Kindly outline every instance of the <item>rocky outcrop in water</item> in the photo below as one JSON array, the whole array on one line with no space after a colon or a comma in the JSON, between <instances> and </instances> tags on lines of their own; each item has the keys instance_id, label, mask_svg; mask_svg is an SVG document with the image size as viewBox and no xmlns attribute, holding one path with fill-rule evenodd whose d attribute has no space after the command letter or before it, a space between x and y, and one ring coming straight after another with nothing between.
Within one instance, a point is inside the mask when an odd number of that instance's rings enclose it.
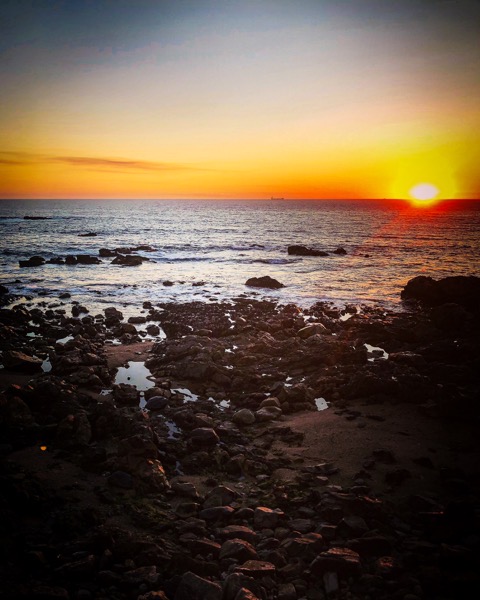
<instances>
[{"instance_id":1,"label":"rocky outcrop in water","mask_svg":"<svg viewBox=\"0 0 480 600\"><path fill-rule=\"evenodd\" d=\"M480 310L480 278L473 276L460 276L448 277L438 280L425 276L419 276L410 280L401 292L401 296L403 300L416 300L430 306L436 306L448 303L456 303L469 309Z\"/></svg>"},{"instance_id":2,"label":"rocky outcrop in water","mask_svg":"<svg viewBox=\"0 0 480 600\"><path fill-rule=\"evenodd\" d=\"M328 256L328 253L324 251L318 250L301 245L292 245L288 247L287 251L289 255L306 256L318 256L323 257Z\"/></svg>"},{"instance_id":3,"label":"rocky outcrop in water","mask_svg":"<svg viewBox=\"0 0 480 600\"><path fill-rule=\"evenodd\" d=\"M256 277L250 278L246 281L245 285L251 287L255 287L273 289L278 289L286 286L275 279L268 276L264 276L262 277Z\"/></svg>"}]
</instances>

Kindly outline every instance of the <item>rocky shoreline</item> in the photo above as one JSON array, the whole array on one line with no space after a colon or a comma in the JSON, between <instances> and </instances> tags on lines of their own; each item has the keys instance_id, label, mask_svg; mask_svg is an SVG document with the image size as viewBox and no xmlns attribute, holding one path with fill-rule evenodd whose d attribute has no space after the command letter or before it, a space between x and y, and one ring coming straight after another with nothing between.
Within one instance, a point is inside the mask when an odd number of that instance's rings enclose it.
<instances>
[{"instance_id":1,"label":"rocky shoreline","mask_svg":"<svg viewBox=\"0 0 480 600\"><path fill-rule=\"evenodd\" d=\"M145 304L127 322L117 308L107 308L102 315L89 315L88 307L56 301L0 309L1 362L0 387L2 550L0 598L71 599L195 600L456 599L479 590L480 511L478 426L479 420L480 312L477 278L449 278L437 286L428 278L415 278L405 289L405 296L425 302L398 314L367 306L338 309L324 302L305 309L241 295L230 302Z\"/></svg>"}]
</instances>

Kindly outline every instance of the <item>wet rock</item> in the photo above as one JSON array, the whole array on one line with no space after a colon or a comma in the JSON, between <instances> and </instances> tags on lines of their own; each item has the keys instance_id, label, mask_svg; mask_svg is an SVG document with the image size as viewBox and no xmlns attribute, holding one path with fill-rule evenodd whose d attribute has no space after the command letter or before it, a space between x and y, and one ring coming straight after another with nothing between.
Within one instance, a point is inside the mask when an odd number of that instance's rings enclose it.
<instances>
[{"instance_id":1,"label":"wet rock","mask_svg":"<svg viewBox=\"0 0 480 600\"><path fill-rule=\"evenodd\" d=\"M346 255L347 253L347 252L343 247L339 247L333 251L334 254L341 255Z\"/></svg>"},{"instance_id":2,"label":"wet rock","mask_svg":"<svg viewBox=\"0 0 480 600\"><path fill-rule=\"evenodd\" d=\"M149 335L156 336L160 334L160 329L157 325L153 324L149 324L146 328L146 330Z\"/></svg>"},{"instance_id":3,"label":"wet rock","mask_svg":"<svg viewBox=\"0 0 480 600\"><path fill-rule=\"evenodd\" d=\"M45 260L43 257L39 256L33 256L26 260L20 260L18 265L22 268L29 267L34 267L41 266L45 264Z\"/></svg>"},{"instance_id":4,"label":"wet rock","mask_svg":"<svg viewBox=\"0 0 480 600\"><path fill-rule=\"evenodd\" d=\"M222 589L220 585L198 576L189 571L183 575L174 597L174 600L222 600Z\"/></svg>"},{"instance_id":5,"label":"wet rock","mask_svg":"<svg viewBox=\"0 0 480 600\"><path fill-rule=\"evenodd\" d=\"M13 350L5 350L2 354L2 361L5 368L11 370L26 372L37 372L42 370L43 360L36 357L25 354L25 353Z\"/></svg>"},{"instance_id":6,"label":"wet rock","mask_svg":"<svg viewBox=\"0 0 480 600\"><path fill-rule=\"evenodd\" d=\"M80 234L77 236L82 237L97 237L97 233L93 232L85 232L87 233Z\"/></svg>"},{"instance_id":7,"label":"wet rock","mask_svg":"<svg viewBox=\"0 0 480 600\"><path fill-rule=\"evenodd\" d=\"M269 276L264 276L259 278L255 277L251 278L246 281L245 285L251 287L256 287L274 289L278 289L286 286L275 279L274 279Z\"/></svg>"},{"instance_id":8,"label":"wet rock","mask_svg":"<svg viewBox=\"0 0 480 600\"><path fill-rule=\"evenodd\" d=\"M106 258L110 257L114 257L116 256L116 252L117 251L106 248L100 248L99 251L99 256Z\"/></svg>"},{"instance_id":9,"label":"wet rock","mask_svg":"<svg viewBox=\"0 0 480 600\"><path fill-rule=\"evenodd\" d=\"M309 248L305 246L299 245L292 245L288 247L287 251L289 255L308 256L319 256L323 257L328 256L327 252Z\"/></svg>"},{"instance_id":10,"label":"wet rock","mask_svg":"<svg viewBox=\"0 0 480 600\"><path fill-rule=\"evenodd\" d=\"M90 443L92 436L91 425L85 412L80 412L75 415L71 414L65 417L59 424L57 428L56 438L56 442L60 447L67 448L81 446L86 446Z\"/></svg>"},{"instance_id":11,"label":"wet rock","mask_svg":"<svg viewBox=\"0 0 480 600\"><path fill-rule=\"evenodd\" d=\"M3 285L0 285L0 296L3 295L5 295L9 293L9 291L7 287Z\"/></svg>"}]
</instances>

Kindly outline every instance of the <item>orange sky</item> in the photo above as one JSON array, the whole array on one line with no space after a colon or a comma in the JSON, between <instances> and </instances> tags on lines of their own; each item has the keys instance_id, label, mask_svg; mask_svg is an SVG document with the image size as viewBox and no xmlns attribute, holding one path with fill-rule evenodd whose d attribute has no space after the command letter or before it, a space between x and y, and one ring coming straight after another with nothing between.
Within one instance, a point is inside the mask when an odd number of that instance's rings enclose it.
<instances>
[{"instance_id":1,"label":"orange sky","mask_svg":"<svg viewBox=\"0 0 480 600\"><path fill-rule=\"evenodd\" d=\"M480 128L480 49L474 24L480 17L479 3L468 1L427 3L403 0L330 3L312 0L216 3L209 0L169 2L51 2L37 4L18 0L5 9L0 74L3 81L0 120L0 198L267 198L274 195L290 198L359 198L408 197L411 187L422 182L435 184L441 198L477 198L480 192L478 132Z\"/></svg>"}]
</instances>

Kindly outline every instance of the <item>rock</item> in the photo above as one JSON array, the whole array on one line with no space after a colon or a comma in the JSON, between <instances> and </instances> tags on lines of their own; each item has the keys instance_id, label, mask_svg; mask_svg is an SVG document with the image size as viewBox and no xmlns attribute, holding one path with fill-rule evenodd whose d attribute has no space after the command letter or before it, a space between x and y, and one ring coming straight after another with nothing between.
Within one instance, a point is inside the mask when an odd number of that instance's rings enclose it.
<instances>
[{"instance_id":1,"label":"rock","mask_svg":"<svg viewBox=\"0 0 480 600\"><path fill-rule=\"evenodd\" d=\"M248 542L241 539L236 538L232 539L229 539L222 544L219 556L220 559L233 558L239 561L243 562L248 560L257 558L257 553L254 547Z\"/></svg>"},{"instance_id":2,"label":"rock","mask_svg":"<svg viewBox=\"0 0 480 600\"><path fill-rule=\"evenodd\" d=\"M222 589L220 585L198 576L189 571L183 575L174 597L174 600L222 600Z\"/></svg>"},{"instance_id":3,"label":"rock","mask_svg":"<svg viewBox=\"0 0 480 600\"><path fill-rule=\"evenodd\" d=\"M135 386L121 383L113 386L113 396L116 401L120 404L124 406L138 406L140 398L140 394Z\"/></svg>"},{"instance_id":4,"label":"rock","mask_svg":"<svg viewBox=\"0 0 480 600\"><path fill-rule=\"evenodd\" d=\"M149 335L156 336L160 334L160 329L157 325L153 324L149 324L146 328L146 330Z\"/></svg>"},{"instance_id":5,"label":"rock","mask_svg":"<svg viewBox=\"0 0 480 600\"><path fill-rule=\"evenodd\" d=\"M101 262L98 257L84 254L79 254L81 255L76 255L76 259L78 264L100 264Z\"/></svg>"},{"instance_id":6,"label":"rock","mask_svg":"<svg viewBox=\"0 0 480 600\"><path fill-rule=\"evenodd\" d=\"M146 321L146 317L142 316L132 316L128 318L128 323L137 324L144 324Z\"/></svg>"},{"instance_id":7,"label":"rock","mask_svg":"<svg viewBox=\"0 0 480 600\"><path fill-rule=\"evenodd\" d=\"M453 303L458 304L470 309L478 309L480 305L480 278L475 276L456 276L443 278L438 281L426 276L418 276L408 281L401 293L402 300L416 300L421 302L430 306L435 306L447 303Z\"/></svg>"},{"instance_id":8,"label":"rock","mask_svg":"<svg viewBox=\"0 0 480 600\"><path fill-rule=\"evenodd\" d=\"M198 491L193 483L178 481L178 480L171 483L171 488L177 495L189 497L194 499L198 499L199 497Z\"/></svg>"},{"instance_id":9,"label":"rock","mask_svg":"<svg viewBox=\"0 0 480 600\"><path fill-rule=\"evenodd\" d=\"M258 422L262 422L271 421L276 419L282 415L282 409L275 406L265 406L255 412L255 418Z\"/></svg>"},{"instance_id":10,"label":"rock","mask_svg":"<svg viewBox=\"0 0 480 600\"><path fill-rule=\"evenodd\" d=\"M124 317L122 312L113 307L109 307L105 309L104 310L105 316L108 320L109 319L123 320Z\"/></svg>"},{"instance_id":11,"label":"rock","mask_svg":"<svg viewBox=\"0 0 480 600\"><path fill-rule=\"evenodd\" d=\"M255 423L255 415L251 410L244 408L234 413L233 418L232 416L232 421L238 425L249 425Z\"/></svg>"},{"instance_id":12,"label":"rock","mask_svg":"<svg viewBox=\"0 0 480 600\"><path fill-rule=\"evenodd\" d=\"M5 368L11 370L26 372L37 372L42 370L43 361L36 357L27 355L25 353L13 350L7 350L2 353L2 361Z\"/></svg>"},{"instance_id":13,"label":"rock","mask_svg":"<svg viewBox=\"0 0 480 600\"><path fill-rule=\"evenodd\" d=\"M147 410L154 411L159 411L164 409L168 404L168 398L161 396L155 396L147 400L145 407Z\"/></svg>"},{"instance_id":14,"label":"rock","mask_svg":"<svg viewBox=\"0 0 480 600\"><path fill-rule=\"evenodd\" d=\"M99 251L99 256L107 258L110 257L115 257L117 254L115 250L111 250L106 248L100 248Z\"/></svg>"},{"instance_id":15,"label":"rock","mask_svg":"<svg viewBox=\"0 0 480 600\"><path fill-rule=\"evenodd\" d=\"M43 257L39 256L33 256L26 260L20 260L18 265L22 268L27 267L34 267L41 266L45 264L45 260Z\"/></svg>"},{"instance_id":16,"label":"rock","mask_svg":"<svg viewBox=\"0 0 480 600\"><path fill-rule=\"evenodd\" d=\"M139 266L145 261L150 260L147 258L136 255L121 255L121 254L116 256L116 258L110 264L125 266Z\"/></svg>"},{"instance_id":17,"label":"rock","mask_svg":"<svg viewBox=\"0 0 480 600\"><path fill-rule=\"evenodd\" d=\"M56 435L56 442L60 447L67 448L79 446L86 446L90 443L92 435L91 427L86 413L82 412L78 412L76 415L71 414L66 416L58 425Z\"/></svg>"},{"instance_id":18,"label":"rock","mask_svg":"<svg viewBox=\"0 0 480 600\"><path fill-rule=\"evenodd\" d=\"M350 515L343 518L339 523L337 527L337 532L341 537L350 538L356 536L361 536L369 530L368 526L363 518L355 515Z\"/></svg>"},{"instance_id":19,"label":"rock","mask_svg":"<svg viewBox=\"0 0 480 600\"><path fill-rule=\"evenodd\" d=\"M297 597L297 592L295 586L291 583L286 583L278 585L278 600L297 600L298 596Z\"/></svg>"},{"instance_id":20,"label":"rock","mask_svg":"<svg viewBox=\"0 0 480 600\"><path fill-rule=\"evenodd\" d=\"M245 540L253 544L257 541L257 534L253 530L248 527L239 525L230 525L220 529L217 529L216 534L220 539L231 539L236 538Z\"/></svg>"},{"instance_id":21,"label":"rock","mask_svg":"<svg viewBox=\"0 0 480 600\"><path fill-rule=\"evenodd\" d=\"M308 256L328 256L328 252L317 250L300 245L289 245L287 251L289 255Z\"/></svg>"},{"instance_id":22,"label":"rock","mask_svg":"<svg viewBox=\"0 0 480 600\"><path fill-rule=\"evenodd\" d=\"M256 507L254 514L254 525L256 529L275 529L278 525L280 521L285 516L283 512L279 509L273 510L266 507Z\"/></svg>"},{"instance_id":23,"label":"rock","mask_svg":"<svg viewBox=\"0 0 480 600\"><path fill-rule=\"evenodd\" d=\"M0 295L5 295L9 293L9 291L7 287L2 285L0 285Z\"/></svg>"},{"instance_id":24,"label":"rock","mask_svg":"<svg viewBox=\"0 0 480 600\"><path fill-rule=\"evenodd\" d=\"M348 541L347 546L362 556L372 556L377 557L390 555L392 550L392 545L389 539L382 536L367 536L354 539Z\"/></svg>"},{"instance_id":25,"label":"rock","mask_svg":"<svg viewBox=\"0 0 480 600\"><path fill-rule=\"evenodd\" d=\"M213 522L218 521L224 521L229 519L235 511L231 506L215 506L217 507L206 508L200 511L199 518L204 520Z\"/></svg>"},{"instance_id":26,"label":"rock","mask_svg":"<svg viewBox=\"0 0 480 600\"><path fill-rule=\"evenodd\" d=\"M342 247L338 247L337 249L333 251L334 254L341 255L346 255L347 253L347 251Z\"/></svg>"},{"instance_id":27,"label":"rock","mask_svg":"<svg viewBox=\"0 0 480 600\"><path fill-rule=\"evenodd\" d=\"M215 445L219 442L219 438L217 434L214 429L205 427L201 427L193 430L190 433L190 440L194 443L200 445L204 445L208 446Z\"/></svg>"},{"instance_id":28,"label":"rock","mask_svg":"<svg viewBox=\"0 0 480 600\"><path fill-rule=\"evenodd\" d=\"M88 233L79 234L79 237L97 237L97 233L93 232L86 232Z\"/></svg>"},{"instance_id":29,"label":"rock","mask_svg":"<svg viewBox=\"0 0 480 600\"><path fill-rule=\"evenodd\" d=\"M361 574L361 564L359 554L347 548L338 548L334 547L316 557L309 567L313 575L323 576L326 572L335 572L344 577L355 576Z\"/></svg>"},{"instance_id":30,"label":"rock","mask_svg":"<svg viewBox=\"0 0 480 600\"><path fill-rule=\"evenodd\" d=\"M326 327L320 323L314 323L316 324L311 324L301 329L297 333L298 337L302 339L306 339L314 335L319 334L325 334L329 333Z\"/></svg>"},{"instance_id":31,"label":"rock","mask_svg":"<svg viewBox=\"0 0 480 600\"><path fill-rule=\"evenodd\" d=\"M251 287L256 287L273 289L277 289L285 287L283 284L269 276L265 276L258 278L256 277L250 278L246 281L245 285Z\"/></svg>"},{"instance_id":32,"label":"rock","mask_svg":"<svg viewBox=\"0 0 480 600\"><path fill-rule=\"evenodd\" d=\"M31 216L27 215L22 218L25 220L46 220L50 219L50 217L40 216Z\"/></svg>"},{"instance_id":33,"label":"rock","mask_svg":"<svg viewBox=\"0 0 480 600\"><path fill-rule=\"evenodd\" d=\"M241 565L235 568L235 572L242 573L249 576L254 577L258 577L271 576L275 574L276 569L275 565L269 562L265 561L249 560Z\"/></svg>"}]
</instances>

